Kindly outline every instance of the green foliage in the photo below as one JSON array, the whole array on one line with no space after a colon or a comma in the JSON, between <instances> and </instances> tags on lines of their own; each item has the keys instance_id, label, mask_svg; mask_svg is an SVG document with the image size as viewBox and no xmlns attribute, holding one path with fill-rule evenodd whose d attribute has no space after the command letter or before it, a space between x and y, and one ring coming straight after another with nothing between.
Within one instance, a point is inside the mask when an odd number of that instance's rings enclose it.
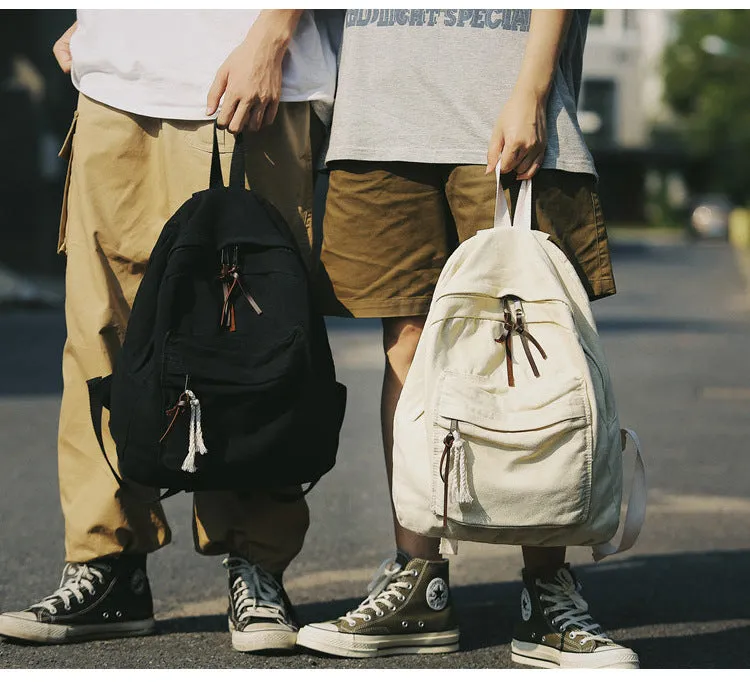
<instances>
[{"instance_id":1,"label":"green foliage","mask_svg":"<svg viewBox=\"0 0 750 682\"><path fill-rule=\"evenodd\" d=\"M589 26L602 26L604 23L604 9L592 9L591 12L589 22Z\"/></svg>"},{"instance_id":2,"label":"green foliage","mask_svg":"<svg viewBox=\"0 0 750 682\"><path fill-rule=\"evenodd\" d=\"M683 10L676 17L676 38L664 53L665 99L680 119L679 126L687 150L700 161L702 190L727 192L735 201L747 203L750 199L750 10ZM706 46L713 49L717 54L706 52ZM722 40L711 38L706 42L706 36L715 36Z\"/></svg>"}]
</instances>

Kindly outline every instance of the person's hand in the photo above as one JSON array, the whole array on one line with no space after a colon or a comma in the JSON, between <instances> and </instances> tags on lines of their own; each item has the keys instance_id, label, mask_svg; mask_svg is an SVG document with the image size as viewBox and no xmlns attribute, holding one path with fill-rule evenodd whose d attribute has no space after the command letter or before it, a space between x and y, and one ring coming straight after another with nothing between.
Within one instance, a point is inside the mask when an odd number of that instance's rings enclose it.
<instances>
[{"instance_id":1,"label":"person's hand","mask_svg":"<svg viewBox=\"0 0 750 682\"><path fill-rule=\"evenodd\" d=\"M208 94L206 115L211 116L216 112L223 96L216 125L235 134L247 127L250 131L256 131L274 121L278 110L282 86L282 61L302 10L266 10L254 23L245 39L229 56L219 69Z\"/></svg>"},{"instance_id":2,"label":"person's hand","mask_svg":"<svg viewBox=\"0 0 750 682\"><path fill-rule=\"evenodd\" d=\"M70 40L77 27L77 21L55 42L52 51L62 71L67 74L71 71L72 60L70 48Z\"/></svg>"},{"instance_id":3,"label":"person's hand","mask_svg":"<svg viewBox=\"0 0 750 682\"><path fill-rule=\"evenodd\" d=\"M488 164L485 173L492 173L499 162L501 172L506 173L515 170L517 179L521 180L530 179L539 169L543 161L547 142L546 117L546 98L540 98L533 93L517 92L512 95L503 108L494 127L487 154Z\"/></svg>"}]
</instances>

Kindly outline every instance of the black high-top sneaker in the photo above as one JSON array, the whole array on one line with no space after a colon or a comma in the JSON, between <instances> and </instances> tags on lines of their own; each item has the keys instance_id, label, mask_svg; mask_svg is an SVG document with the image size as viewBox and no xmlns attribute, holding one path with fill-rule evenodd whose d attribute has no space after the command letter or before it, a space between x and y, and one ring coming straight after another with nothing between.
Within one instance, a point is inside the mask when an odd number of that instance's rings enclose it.
<instances>
[{"instance_id":1,"label":"black high-top sneaker","mask_svg":"<svg viewBox=\"0 0 750 682\"><path fill-rule=\"evenodd\" d=\"M146 571L146 555L121 555L117 557L107 557L84 563L66 563L58 590L23 611L0 614L0 636L12 639L51 644L152 634L155 628L152 599Z\"/></svg>"},{"instance_id":2,"label":"black high-top sneaker","mask_svg":"<svg viewBox=\"0 0 750 682\"><path fill-rule=\"evenodd\" d=\"M239 651L286 650L293 649L296 643L298 627L292 605L280 581L259 566L251 563L242 557L231 555L223 562L229 573L229 629L232 635L232 647Z\"/></svg>"},{"instance_id":3,"label":"black high-top sneaker","mask_svg":"<svg viewBox=\"0 0 750 682\"><path fill-rule=\"evenodd\" d=\"M397 654L446 653L459 650L459 631L454 617L449 586L448 560L429 561L414 557L404 567L390 559L382 564L369 586L369 596L355 609L335 621L311 624L303 627L298 634L297 643L306 648L344 657L363 658Z\"/></svg>"},{"instance_id":4,"label":"black high-top sneaker","mask_svg":"<svg viewBox=\"0 0 750 682\"><path fill-rule=\"evenodd\" d=\"M547 574L531 574L524 569L523 574L524 588L521 595L521 622L515 627L511 650L513 662L535 667L550 668L639 668L639 659L635 652L612 641L588 613L588 605L579 592L581 588L568 564Z\"/></svg>"}]
</instances>

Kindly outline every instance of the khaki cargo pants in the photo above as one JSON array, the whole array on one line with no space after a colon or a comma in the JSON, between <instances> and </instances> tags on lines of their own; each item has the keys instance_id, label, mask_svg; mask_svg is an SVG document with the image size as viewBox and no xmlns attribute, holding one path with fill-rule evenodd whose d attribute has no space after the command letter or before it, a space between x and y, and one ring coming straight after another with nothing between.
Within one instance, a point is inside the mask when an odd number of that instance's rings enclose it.
<instances>
[{"instance_id":1,"label":"khaki cargo pants","mask_svg":"<svg viewBox=\"0 0 750 682\"><path fill-rule=\"evenodd\" d=\"M211 122L163 120L128 114L82 96L61 155L70 159L62 212L59 251L67 253L66 306L67 338L63 353L64 386L59 427L59 482L64 517L66 561L81 562L116 553L149 553L169 543L171 535L161 504L142 501L155 499L157 491L143 488L131 493L119 488L103 457L92 428L86 386L87 378L109 374L121 347L131 307L151 251L165 222L191 194L208 187L213 127ZM196 550L204 554L238 553L274 573L281 573L301 549L309 521L306 501L280 502L260 493L248 498L225 492L195 493L193 525ZM278 207L307 253L311 221L313 186L312 114L309 103L281 103L275 123L259 133L244 135L248 184L259 191ZM227 183L234 138L228 132L218 131L224 178ZM114 445L105 425L105 442L111 461L116 459Z\"/></svg>"}]
</instances>

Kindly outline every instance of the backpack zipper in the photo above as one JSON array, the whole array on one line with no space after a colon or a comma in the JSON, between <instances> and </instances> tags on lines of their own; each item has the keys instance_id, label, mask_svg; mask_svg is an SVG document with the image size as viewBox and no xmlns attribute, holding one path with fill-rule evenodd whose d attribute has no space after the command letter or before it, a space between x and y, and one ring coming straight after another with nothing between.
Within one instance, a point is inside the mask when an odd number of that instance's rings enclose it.
<instances>
[{"instance_id":1,"label":"backpack zipper","mask_svg":"<svg viewBox=\"0 0 750 682\"><path fill-rule=\"evenodd\" d=\"M231 331L236 331L236 326L234 305L231 300L236 286L253 309L257 315L261 315L263 311L252 295L246 290L241 281L241 276L238 269L238 244L221 248L221 266L219 278L222 282L222 288L224 296L220 325Z\"/></svg>"},{"instance_id":2,"label":"backpack zipper","mask_svg":"<svg viewBox=\"0 0 750 682\"><path fill-rule=\"evenodd\" d=\"M515 387L512 357L512 335L514 331L519 335L525 355L535 377L540 378L540 372L531 352L529 341L533 344L546 361L547 355L541 345L529 331L526 325L524 309L520 299L512 296L506 296L501 298L504 314L502 334L494 341L504 344L506 353L506 362L509 387Z\"/></svg>"}]
</instances>

